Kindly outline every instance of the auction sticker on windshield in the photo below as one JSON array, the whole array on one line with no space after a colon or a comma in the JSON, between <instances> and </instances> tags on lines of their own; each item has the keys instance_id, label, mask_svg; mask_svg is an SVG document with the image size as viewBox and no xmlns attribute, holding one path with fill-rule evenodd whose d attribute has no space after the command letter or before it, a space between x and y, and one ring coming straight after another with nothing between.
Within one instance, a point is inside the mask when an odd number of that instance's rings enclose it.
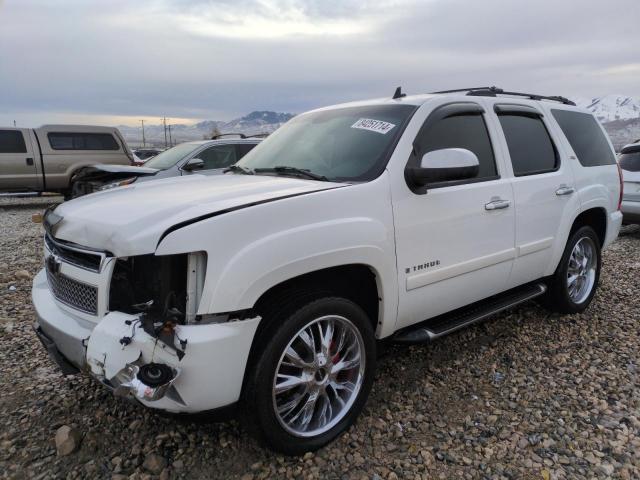
<instances>
[{"instance_id":1,"label":"auction sticker on windshield","mask_svg":"<svg viewBox=\"0 0 640 480\"><path fill-rule=\"evenodd\" d=\"M375 132L382 134L386 134L395 127L395 124L378 120L365 118L361 118L354 123L351 128L367 130Z\"/></svg>"}]
</instances>

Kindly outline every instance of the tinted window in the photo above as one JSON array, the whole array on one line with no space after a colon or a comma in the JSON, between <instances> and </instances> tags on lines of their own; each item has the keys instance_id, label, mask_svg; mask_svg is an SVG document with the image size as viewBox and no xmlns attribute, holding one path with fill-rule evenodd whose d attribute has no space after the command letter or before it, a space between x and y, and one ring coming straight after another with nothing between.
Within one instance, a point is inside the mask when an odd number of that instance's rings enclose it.
<instances>
[{"instance_id":1,"label":"tinted window","mask_svg":"<svg viewBox=\"0 0 640 480\"><path fill-rule=\"evenodd\" d=\"M386 166L389 157L406 124L417 108L411 105L396 104L354 107L316 111L297 116L271 134L246 155L238 164L253 169L287 166L305 169L334 181L368 181L380 175Z\"/></svg>"},{"instance_id":2,"label":"tinted window","mask_svg":"<svg viewBox=\"0 0 640 480\"><path fill-rule=\"evenodd\" d=\"M592 115L584 113L564 110L553 109L552 113L570 144L575 154L580 162L583 166L591 166L610 165L615 164L615 157L606 138L596 120Z\"/></svg>"},{"instance_id":3,"label":"tinted window","mask_svg":"<svg viewBox=\"0 0 640 480\"><path fill-rule=\"evenodd\" d=\"M629 153L623 153L620 157L619 163L621 168L624 170L634 172L640 171L640 150L639 152Z\"/></svg>"},{"instance_id":4,"label":"tinted window","mask_svg":"<svg viewBox=\"0 0 640 480\"><path fill-rule=\"evenodd\" d=\"M450 148L461 148L469 150L477 156L479 161L479 172L477 178L497 178L497 171L492 146L484 120L481 114L463 114L448 117L438 121L418 136L415 143L420 158L426 153L436 150Z\"/></svg>"},{"instance_id":5,"label":"tinted window","mask_svg":"<svg viewBox=\"0 0 640 480\"><path fill-rule=\"evenodd\" d=\"M50 132L48 137L51 148L55 150L119 150L119 145L110 133L84 133L62 132Z\"/></svg>"},{"instance_id":6,"label":"tinted window","mask_svg":"<svg viewBox=\"0 0 640 480\"><path fill-rule=\"evenodd\" d=\"M515 176L528 175L552 171L558 168L558 158L556 150L541 118L529 116L510 114L500 114L499 118L505 135Z\"/></svg>"},{"instance_id":7,"label":"tinted window","mask_svg":"<svg viewBox=\"0 0 640 480\"><path fill-rule=\"evenodd\" d=\"M204 165L203 169L215 169L224 168L236 163L237 160L236 155L236 150L234 145L219 145L208 148L195 156L201 159L204 161Z\"/></svg>"},{"instance_id":8,"label":"tinted window","mask_svg":"<svg viewBox=\"0 0 640 480\"><path fill-rule=\"evenodd\" d=\"M0 130L0 153L27 153L25 142L22 132L15 130Z\"/></svg>"},{"instance_id":9,"label":"tinted window","mask_svg":"<svg viewBox=\"0 0 640 480\"><path fill-rule=\"evenodd\" d=\"M198 143L183 143L160 153L145 163L145 167L155 168L157 169L164 170L174 166L202 145Z\"/></svg>"},{"instance_id":10,"label":"tinted window","mask_svg":"<svg viewBox=\"0 0 640 480\"><path fill-rule=\"evenodd\" d=\"M257 144L237 144L236 146L237 154L237 158L239 159L241 158L254 148Z\"/></svg>"}]
</instances>

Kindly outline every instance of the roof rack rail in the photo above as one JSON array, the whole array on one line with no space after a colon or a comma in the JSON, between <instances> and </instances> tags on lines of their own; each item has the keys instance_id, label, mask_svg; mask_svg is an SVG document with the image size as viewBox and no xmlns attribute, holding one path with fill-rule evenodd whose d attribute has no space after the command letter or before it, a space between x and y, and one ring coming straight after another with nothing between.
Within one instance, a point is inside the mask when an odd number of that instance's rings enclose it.
<instances>
[{"instance_id":1,"label":"roof rack rail","mask_svg":"<svg viewBox=\"0 0 640 480\"><path fill-rule=\"evenodd\" d=\"M228 136L238 136L243 139L247 138L247 136L245 134L241 133L219 133L221 134L212 135L210 139L213 140L223 137Z\"/></svg>"},{"instance_id":2,"label":"roof rack rail","mask_svg":"<svg viewBox=\"0 0 640 480\"><path fill-rule=\"evenodd\" d=\"M470 96L487 96L496 97L497 95L520 96L535 100L549 100L558 102L567 105L575 106L575 103L565 97L559 96L548 96L518 92L506 91L500 88L492 86L490 87L477 87L431 92L435 94L440 94L466 92Z\"/></svg>"},{"instance_id":3,"label":"roof rack rail","mask_svg":"<svg viewBox=\"0 0 640 480\"><path fill-rule=\"evenodd\" d=\"M271 134L267 132L263 132L265 133L258 133L244 136L246 137L244 138L265 138L269 136Z\"/></svg>"}]
</instances>

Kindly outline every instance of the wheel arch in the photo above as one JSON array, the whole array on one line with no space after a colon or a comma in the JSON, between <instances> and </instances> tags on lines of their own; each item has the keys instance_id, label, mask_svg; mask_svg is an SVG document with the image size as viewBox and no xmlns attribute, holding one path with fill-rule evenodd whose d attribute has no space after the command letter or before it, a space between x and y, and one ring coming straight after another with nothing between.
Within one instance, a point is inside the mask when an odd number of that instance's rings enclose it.
<instances>
[{"instance_id":1,"label":"wheel arch","mask_svg":"<svg viewBox=\"0 0 640 480\"><path fill-rule=\"evenodd\" d=\"M570 238L573 233L583 226L589 226L593 228L597 235L600 242L600 247L602 248L606 239L607 227L607 215L606 210L602 207L593 207L581 212L574 220L571 227L568 238Z\"/></svg>"},{"instance_id":2,"label":"wheel arch","mask_svg":"<svg viewBox=\"0 0 640 480\"><path fill-rule=\"evenodd\" d=\"M289 278L271 287L260 295L252 308L262 316L274 310L270 306L279 303L291 295L301 295L307 292L312 295L325 294L329 296L337 296L347 298L361 307L370 319L374 332L382 322L382 310L381 303L383 299L379 275L375 268L369 265L358 263L333 266L320 269Z\"/></svg>"}]
</instances>

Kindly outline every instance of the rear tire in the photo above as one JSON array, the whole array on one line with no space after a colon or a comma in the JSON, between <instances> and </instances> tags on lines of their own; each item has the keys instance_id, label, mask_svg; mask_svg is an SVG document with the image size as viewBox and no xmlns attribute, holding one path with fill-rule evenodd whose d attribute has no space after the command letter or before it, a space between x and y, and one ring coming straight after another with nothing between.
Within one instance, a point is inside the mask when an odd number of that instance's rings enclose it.
<instances>
[{"instance_id":1,"label":"rear tire","mask_svg":"<svg viewBox=\"0 0 640 480\"><path fill-rule=\"evenodd\" d=\"M335 439L355 421L363 408L373 383L376 359L376 345L372 325L365 313L357 304L344 298L326 297L303 300L291 309L263 318L264 325L254 343L255 350L247 367L247 375L242 401L243 412L242 419L251 433L271 449L289 455L298 455L318 449Z\"/></svg>"},{"instance_id":2,"label":"rear tire","mask_svg":"<svg viewBox=\"0 0 640 480\"><path fill-rule=\"evenodd\" d=\"M554 274L548 282L549 289L543 300L543 304L549 309L557 312L570 314L583 312L590 304L597 289L601 267L601 250L599 238L591 226L583 226L574 232L569 239L562 257Z\"/></svg>"}]
</instances>

